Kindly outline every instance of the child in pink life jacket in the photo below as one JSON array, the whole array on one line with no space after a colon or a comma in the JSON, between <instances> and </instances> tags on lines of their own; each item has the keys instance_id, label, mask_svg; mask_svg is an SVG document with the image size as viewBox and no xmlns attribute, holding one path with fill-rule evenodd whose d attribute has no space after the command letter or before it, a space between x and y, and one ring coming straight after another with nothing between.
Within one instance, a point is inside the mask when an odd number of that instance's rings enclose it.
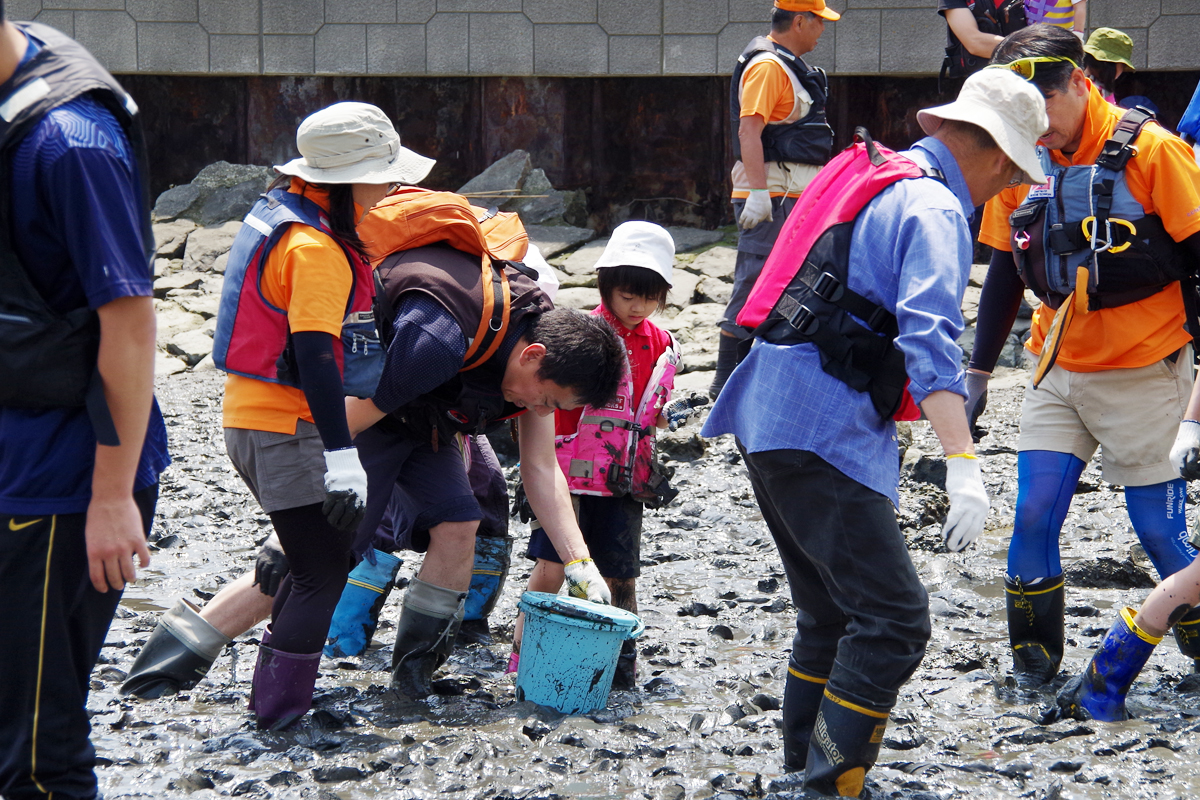
<instances>
[{"instance_id":1,"label":"child in pink life jacket","mask_svg":"<svg viewBox=\"0 0 1200 800\"><path fill-rule=\"evenodd\" d=\"M626 344L628 367L617 397L606 407L556 411L556 450L574 502L577 518L592 557L609 586L614 606L637 613L635 582L640 572L640 543L644 503L663 506L676 494L653 466L655 428L681 423L691 411L687 403L673 404L666 418L662 413L669 400L681 354L673 337L648 319L664 306L671 283L675 247L671 236L663 227L640 220L618 225L596 266L602 303L591 313L605 317ZM528 590L556 593L563 583L564 566L537 520L532 520L527 557L537 561L529 581ZM614 681L614 688L634 688L636 673L636 648L633 639L624 643ZM509 671L516 671L523 620L518 619Z\"/></svg>"}]
</instances>

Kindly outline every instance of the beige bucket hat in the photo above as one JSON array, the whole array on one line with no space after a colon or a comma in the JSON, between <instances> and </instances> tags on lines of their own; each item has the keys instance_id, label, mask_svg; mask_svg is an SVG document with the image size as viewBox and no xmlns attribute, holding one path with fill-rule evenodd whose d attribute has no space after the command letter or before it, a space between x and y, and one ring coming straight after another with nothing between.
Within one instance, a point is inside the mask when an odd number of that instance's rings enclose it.
<instances>
[{"instance_id":1,"label":"beige bucket hat","mask_svg":"<svg viewBox=\"0 0 1200 800\"><path fill-rule=\"evenodd\" d=\"M339 102L312 114L301 123L297 131L297 147L301 157L273 168L282 174L299 177L311 183L336 184L382 184L399 183L415 185L426 177L436 162L402 146L393 124L384 112L374 105L358 102Z\"/></svg>"},{"instance_id":2,"label":"beige bucket hat","mask_svg":"<svg viewBox=\"0 0 1200 800\"><path fill-rule=\"evenodd\" d=\"M1047 180L1036 151L1037 140L1050 128L1044 98L1034 86L1010 70L987 68L973 74L966 79L956 100L948 104L922 110L917 113L917 121L926 134L931 135L940 127L942 120L957 120L973 124L987 131L1003 151L1022 171L1022 182L1037 185L1044 184Z\"/></svg>"}]
</instances>

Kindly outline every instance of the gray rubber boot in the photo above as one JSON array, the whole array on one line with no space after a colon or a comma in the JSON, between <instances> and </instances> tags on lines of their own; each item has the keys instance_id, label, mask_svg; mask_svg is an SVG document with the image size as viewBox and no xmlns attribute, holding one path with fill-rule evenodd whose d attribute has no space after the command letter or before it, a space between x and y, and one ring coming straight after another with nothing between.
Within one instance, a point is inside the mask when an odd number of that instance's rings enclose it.
<instances>
[{"instance_id":1,"label":"gray rubber boot","mask_svg":"<svg viewBox=\"0 0 1200 800\"><path fill-rule=\"evenodd\" d=\"M153 699L193 686L205 676L222 648L232 640L201 618L198 607L181 598L172 608L163 615L133 664L120 690L121 694L131 694L144 699Z\"/></svg>"},{"instance_id":2,"label":"gray rubber boot","mask_svg":"<svg viewBox=\"0 0 1200 800\"><path fill-rule=\"evenodd\" d=\"M432 675L447 659L451 653L463 618L466 593L443 588L414 578L407 589L398 625L392 663L393 667L392 688L411 700L421 700L433 694Z\"/></svg>"}]
</instances>

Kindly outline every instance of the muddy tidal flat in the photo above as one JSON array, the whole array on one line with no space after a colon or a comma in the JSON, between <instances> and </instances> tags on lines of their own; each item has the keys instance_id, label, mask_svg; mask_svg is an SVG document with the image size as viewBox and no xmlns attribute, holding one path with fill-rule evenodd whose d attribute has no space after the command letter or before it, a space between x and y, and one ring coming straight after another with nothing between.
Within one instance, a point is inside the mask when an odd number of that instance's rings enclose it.
<instances>
[{"instance_id":1,"label":"muddy tidal flat","mask_svg":"<svg viewBox=\"0 0 1200 800\"><path fill-rule=\"evenodd\" d=\"M712 440L692 461L671 460L680 497L670 508L647 512L638 595L646 631L639 644L640 691L612 693L603 711L571 717L516 699L511 676L504 676L516 607L532 563L523 558L529 529L514 521L514 566L492 621L493 645L460 645L441 675L438 696L425 703L403 703L388 687L391 647L402 591L392 593L373 647L361 658L322 660L314 711L289 732L257 732L246 706L258 638L255 630L226 647L206 680L179 695L148 702L119 697L117 688L160 613L182 596L199 604L250 567L271 526L225 457L220 425L221 375L210 371L165 376L157 383L175 462L163 476L150 566L126 592L93 676L90 709L104 798L423 798L518 799L802 797L795 779L782 773L779 707L795 620L783 572L731 439ZM980 450L992 505L988 529L968 553L946 553L938 536L946 508L940 451L926 423L914 423L904 453L900 519L931 602L934 634L923 663L901 694L868 785L872 797L924 800L959 798L1191 798L1200 796L1200 684L1169 638L1157 649L1132 692L1129 705L1138 718L1121 724L1046 720L1044 704L1009 704L1000 699L1009 667L1002 581L1016 493L1016 420L1025 372L1010 369L993 382ZM1095 462L1084 473L1063 532L1063 559L1068 575L1066 670L1079 671L1122 605L1138 605L1153 584L1152 571L1136 549L1120 489L1102 482ZM676 437L674 452L687 459L699 452L695 421ZM415 575L421 556L406 552L401 578Z\"/></svg>"}]
</instances>

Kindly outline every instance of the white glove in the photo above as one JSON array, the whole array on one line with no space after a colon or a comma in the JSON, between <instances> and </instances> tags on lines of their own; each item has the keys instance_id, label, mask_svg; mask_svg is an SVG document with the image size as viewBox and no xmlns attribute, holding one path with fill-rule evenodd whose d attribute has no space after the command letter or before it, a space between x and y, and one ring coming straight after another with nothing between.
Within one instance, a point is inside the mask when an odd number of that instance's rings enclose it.
<instances>
[{"instance_id":1,"label":"white glove","mask_svg":"<svg viewBox=\"0 0 1200 800\"><path fill-rule=\"evenodd\" d=\"M1200 422L1185 419L1181 421L1176 438L1169 454L1170 463L1176 468L1182 478L1189 480L1200 479Z\"/></svg>"},{"instance_id":2,"label":"white glove","mask_svg":"<svg viewBox=\"0 0 1200 800\"><path fill-rule=\"evenodd\" d=\"M738 220L740 227L744 230L748 230L765 221L773 220L771 198L767 189L750 189L742 212Z\"/></svg>"},{"instance_id":3,"label":"white glove","mask_svg":"<svg viewBox=\"0 0 1200 800\"><path fill-rule=\"evenodd\" d=\"M961 551L973 542L982 532L989 508L989 500L982 481L982 474L979 459L963 455L946 457L947 470L946 487L951 505L943 529L943 538L948 549L954 552Z\"/></svg>"},{"instance_id":4,"label":"white glove","mask_svg":"<svg viewBox=\"0 0 1200 800\"><path fill-rule=\"evenodd\" d=\"M604 604L611 604L611 593L605 581L591 557L569 562L564 568L564 573L570 595L582 599Z\"/></svg>"},{"instance_id":5,"label":"white glove","mask_svg":"<svg viewBox=\"0 0 1200 800\"><path fill-rule=\"evenodd\" d=\"M326 497L322 510L330 524L342 531L354 530L364 517L367 494L367 476L361 465L356 447L323 451L327 468L324 478Z\"/></svg>"}]
</instances>

